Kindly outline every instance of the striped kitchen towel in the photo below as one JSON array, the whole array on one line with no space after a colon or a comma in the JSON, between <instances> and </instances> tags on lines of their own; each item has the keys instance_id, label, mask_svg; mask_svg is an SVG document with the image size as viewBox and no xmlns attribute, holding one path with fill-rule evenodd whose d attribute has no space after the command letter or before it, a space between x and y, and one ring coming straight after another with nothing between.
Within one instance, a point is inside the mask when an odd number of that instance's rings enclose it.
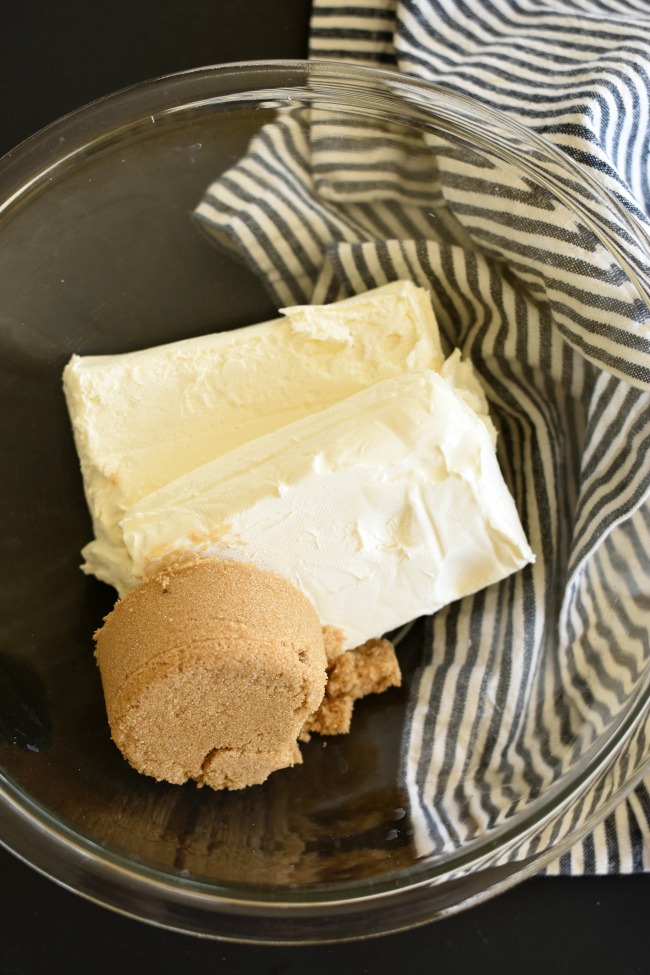
<instances>
[{"instance_id":1,"label":"striped kitchen towel","mask_svg":"<svg viewBox=\"0 0 650 975\"><path fill-rule=\"evenodd\" d=\"M209 187L195 214L207 232L236 250L261 275L277 305L330 301L403 277L429 288L445 342L472 360L486 387L499 434L499 458L538 562L500 584L448 607L426 622L426 651L413 682L403 741L403 777L410 796L416 843L423 854L454 851L543 803L566 771L620 733L625 703L633 698L642 718L617 761L606 767L564 817L508 853L509 858L536 855L572 835L577 841L547 872L611 873L650 870L650 772L618 806L613 801L630 768L650 768L648 698L650 659L650 316L647 306L590 228L509 164L478 155L447 134L405 135L403 129L365 119L339 118L299 105L283 109L257 135L244 158ZM402 71L477 100L540 133L593 177L648 233L650 205L650 5L638 0L359 0L355 5L314 0L311 25L311 57ZM631 272L650 295L648 245L636 243L613 207L606 221ZM582 836L596 808L610 813L596 830Z\"/></svg>"}]
</instances>

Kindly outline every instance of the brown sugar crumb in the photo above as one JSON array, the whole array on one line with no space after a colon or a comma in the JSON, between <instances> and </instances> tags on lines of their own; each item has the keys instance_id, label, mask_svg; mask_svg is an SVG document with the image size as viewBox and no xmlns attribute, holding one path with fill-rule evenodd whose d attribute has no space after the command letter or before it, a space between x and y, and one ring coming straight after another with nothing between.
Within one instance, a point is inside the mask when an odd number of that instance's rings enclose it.
<instances>
[{"instance_id":1,"label":"brown sugar crumb","mask_svg":"<svg viewBox=\"0 0 650 975\"><path fill-rule=\"evenodd\" d=\"M347 734L350 730L355 698L346 695L329 698L326 694L317 712L308 719L300 736L300 741L308 741L312 732L324 735Z\"/></svg>"},{"instance_id":2,"label":"brown sugar crumb","mask_svg":"<svg viewBox=\"0 0 650 975\"><path fill-rule=\"evenodd\" d=\"M355 700L374 693L380 693L392 686L401 686L401 674L394 647L387 639L371 639L358 648L343 652L343 634L334 627L325 627L323 632L327 661L328 680L323 700L317 711L305 722L300 738L304 741L309 740L310 732L328 735L349 733Z\"/></svg>"},{"instance_id":3,"label":"brown sugar crumb","mask_svg":"<svg viewBox=\"0 0 650 975\"><path fill-rule=\"evenodd\" d=\"M332 664L340 656L344 653L343 646L345 637L342 631L336 627L329 625L323 626L323 637L328 666Z\"/></svg>"},{"instance_id":4,"label":"brown sugar crumb","mask_svg":"<svg viewBox=\"0 0 650 975\"><path fill-rule=\"evenodd\" d=\"M332 697L349 696L358 699L373 693L380 693L392 686L401 686L401 674L393 644L384 639L371 639L361 646L337 658L329 674L327 690Z\"/></svg>"}]
</instances>

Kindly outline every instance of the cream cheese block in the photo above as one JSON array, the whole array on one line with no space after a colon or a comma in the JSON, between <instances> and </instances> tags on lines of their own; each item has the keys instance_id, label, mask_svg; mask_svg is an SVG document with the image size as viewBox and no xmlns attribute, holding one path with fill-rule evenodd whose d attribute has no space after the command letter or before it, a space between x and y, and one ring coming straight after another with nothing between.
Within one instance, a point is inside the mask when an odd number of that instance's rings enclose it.
<instances>
[{"instance_id":1,"label":"cream cheese block","mask_svg":"<svg viewBox=\"0 0 650 975\"><path fill-rule=\"evenodd\" d=\"M427 291L407 281L400 281L328 306L299 306L283 310L283 319L130 353L107 356L73 356L64 371L63 381L95 537L83 550L84 570L115 586L123 595L135 582L118 523L133 504L187 472L264 435L328 407L380 381L415 369L444 369L439 333Z\"/></svg>"},{"instance_id":2,"label":"cream cheese block","mask_svg":"<svg viewBox=\"0 0 650 975\"><path fill-rule=\"evenodd\" d=\"M134 504L121 523L136 582L173 560L206 556L249 562L284 576L312 600L322 624L341 628L347 649L495 582L535 560L499 467L490 426L472 404L474 393L463 384L462 366L456 358L448 368L448 379L428 368L385 379L320 411L245 444L185 474Z\"/></svg>"}]
</instances>

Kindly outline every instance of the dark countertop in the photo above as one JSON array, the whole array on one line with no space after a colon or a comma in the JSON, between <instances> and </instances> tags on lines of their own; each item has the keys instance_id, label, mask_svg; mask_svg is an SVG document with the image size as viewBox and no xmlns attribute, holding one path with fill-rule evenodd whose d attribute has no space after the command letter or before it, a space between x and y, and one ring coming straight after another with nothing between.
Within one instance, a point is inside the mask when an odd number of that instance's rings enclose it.
<instances>
[{"instance_id":1,"label":"dark countertop","mask_svg":"<svg viewBox=\"0 0 650 975\"><path fill-rule=\"evenodd\" d=\"M117 970L163 975L199 965L213 973L288 973L306 970L315 975L337 968L340 972L383 974L400 968L408 973L435 970L446 975L473 971L516 973L640 973L650 971L647 925L650 877L531 879L506 894L452 918L414 931L359 943L324 947L272 948L212 942L163 931L107 911L63 889L0 849L2 937L0 943L0 971L5 975L35 975L57 971L100 975ZM310 0L211 0L115 0L103 6L77 0L56 0L48 5L26 0L3 8L3 54L0 63L0 153L7 150L49 122L95 98L149 77L206 64L240 60L305 56Z\"/></svg>"},{"instance_id":2,"label":"dark countertop","mask_svg":"<svg viewBox=\"0 0 650 975\"><path fill-rule=\"evenodd\" d=\"M317 947L275 947L240 945L195 939L191 936L164 931L112 913L56 886L6 853L0 852L2 929L0 971L5 975L51 975L54 971L72 975L112 975L116 972L143 975L170 975L191 970L228 975L329 975L332 971L345 975L418 975L429 971L446 975L467 975L475 971L505 975L629 975L649 972L647 923L650 877L606 878L539 878L528 881L508 893L454 917L408 932L362 942Z\"/></svg>"}]
</instances>

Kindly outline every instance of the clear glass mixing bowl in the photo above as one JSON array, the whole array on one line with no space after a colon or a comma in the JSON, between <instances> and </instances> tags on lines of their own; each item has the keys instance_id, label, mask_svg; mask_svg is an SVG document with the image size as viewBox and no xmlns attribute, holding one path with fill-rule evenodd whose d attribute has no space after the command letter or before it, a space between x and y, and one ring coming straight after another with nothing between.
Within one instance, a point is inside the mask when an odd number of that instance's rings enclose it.
<instances>
[{"instance_id":1,"label":"clear glass mixing bowl","mask_svg":"<svg viewBox=\"0 0 650 975\"><path fill-rule=\"evenodd\" d=\"M560 854L613 808L648 769L650 662L647 655L619 682L618 706L604 714L596 699L584 705L563 742L562 759L538 788L512 795L509 809L439 843L424 836L412 788L403 774L405 730L424 663L428 624L418 621L399 641L405 686L358 704L350 736L305 745L303 766L276 773L263 785L234 793L154 782L133 772L110 742L91 634L114 602L111 590L78 571L79 549L90 538L90 525L59 378L70 354L115 353L274 318L278 307L247 260L202 232L191 215L211 182L244 159L258 132L290 113L305 135L334 133L351 161L358 133L372 129L401 153L392 175L398 194L402 171L417 163L421 207L439 206L440 173L449 159L484 170L515 172L538 203L579 224L587 250L601 253L647 309L647 288L617 250L610 227L622 229L642 256L650 253L643 229L569 160L543 141L496 113L435 87L387 73L324 63L289 62L228 65L162 78L97 102L55 124L21 145L0 163L0 325L3 458L0 610L0 839L8 848L60 883L104 905L157 924L213 937L270 942L327 941L393 931L442 916L523 879ZM472 246L467 230L492 184L484 182L464 212L447 212L445 230L458 246ZM494 767L456 755L465 797L484 786ZM523 705L531 711L550 693L542 680ZM333 171L328 189L333 198L345 190L345 174ZM546 620L547 653L554 653L555 618ZM384 196L372 183L364 187L366 207ZM520 651L504 639L503 667ZM502 742L485 752L496 765Z\"/></svg>"}]
</instances>

